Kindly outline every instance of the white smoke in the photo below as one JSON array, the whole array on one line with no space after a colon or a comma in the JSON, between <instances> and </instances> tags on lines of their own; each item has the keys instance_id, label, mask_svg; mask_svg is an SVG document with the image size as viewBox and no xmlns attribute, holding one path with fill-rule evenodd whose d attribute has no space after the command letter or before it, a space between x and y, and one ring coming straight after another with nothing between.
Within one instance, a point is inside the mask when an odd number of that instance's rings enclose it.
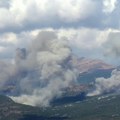
<instances>
[{"instance_id":1,"label":"white smoke","mask_svg":"<svg viewBox=\"0 0 120 120\"><path fill-rule=\"evenodd\" d=\"M111 77L106 79L104 78L97 78L95 82L95 90L93 92L89 93L88 92L88 96L93 96L102 94L107 93L120 92L120 71L114 70L113 70L111 74Z\"/></svg>"},{"instance_id":2,"label":"white smoke","mask_svg":"<svg viewBox=\"0 0 120 120\"><path fill-rule=\"evenodd\" d=\"M77 79L76 78L77 73L73 66L72 65L72 57L71 50L66 39L59 39L55 33L56 32L45 31L41 31L43 32L40 32L36 39L32 41L32 42L28 49L18 49L16 50L15 63L13 66L14 72L12 73L14 77L14 81L15 87L11 94L14 94L18 96L11 96L11 98L17 102L25 104L33 105L33 106L37 105L41 106L45 106L49 105L49 104L54 97L59 97L61 94L63 89L67 87L73 82Z\"/></svg>"},{"instance_id":3,"label":"white smoke","mask_svg":"<svg viewBox=\"0 0 120 120\"><path fill-rule=\"evenodd\" d=\"M120 71L118 70L113 70L111 74L111 77L106 79L107 78L97 78L95 82L95 90L92 92L88 93L88 96L100 95L101 94L115 92L120 92ZM104 50L105 52L105 56L107 57L111 57L115 59L115 62L116 60L118 64L120 60L120 39L119 41L120 36L120 32L119 31L115 31L113 32L112 32L109 34L107 39L105 43L103 43Z\"/></svg>"}]
</instances>

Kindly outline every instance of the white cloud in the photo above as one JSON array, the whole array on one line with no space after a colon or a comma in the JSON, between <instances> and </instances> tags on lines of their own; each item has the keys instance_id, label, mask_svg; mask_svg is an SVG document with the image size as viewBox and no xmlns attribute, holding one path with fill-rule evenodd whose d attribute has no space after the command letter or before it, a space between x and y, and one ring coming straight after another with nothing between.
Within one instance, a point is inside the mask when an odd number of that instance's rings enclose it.
<instances>
[{"instance_id":1,"label":"white cloud","mask_svg":"<svg viewBox=\"0 0 120 120\"><path fill-rule=\"evenodd\" d=\"M104 19L106 19L105 14L107 12L111 12L115 9L116 1L117 0L104 0L100 1L88 0L52 0L52 2L49 0L11 0L5 1L7 0L3 0L1 1L0 2L0 30L3 31L7 30L10 31L15 30L13 31L18 30L22 31L23 29L27 29L27 30L33 27L33 28L48 27L55 27L60 26L58 27L64 26L62 27L69 26L69 25L74 27L74 25L77 26L102 26L103 23L101 19L104 17ZM103 3L103 4L100 3L104 2ZM113 23L111 22L110 22L111 24Z\"/></svg>"},{"instance_id":2,"label":"white cloud","mask_svg":"<svg viewBox=\"0 0 120 120\"><path fill-rule=\"evenodd\" d=\"M91 0L87 0L86 2L83 0L65 0L67 1L59 0L54 0L51 2L48 0L44 0L40 1L36 0L25 0L27 1L21 0L22 1L16 0L12 0L10 9L10 13L14 15L17 22L26 21L33 21L31 22L37 21L38 23L38 19L40 21L54 19L57 17L57 19L61 19L64 22L75 22L81 19L83 19L89 16L94 13L95 7L95 3ZM18 4L19 6L16 5ZM89 12L88 10L89 7ZM35 18L34 16L35 14Z\"/></svg>"},{"instance_id":3,"label":"white cloud","mask_svg":"<svg viewBox=\"0 0 120 120\"><path fill-rule=\"evenodd\" d=\"M2 34L0 37L0 42L2 42L5 43L3 42L10 44L16 44L17 40L16 35L15 33L4 33L6 34Z\"/></svg>"},{"instance_id":4,"label":"white cloud","mask_svg":"<svg viewBox=\"0 0 120 120\"><path fill-rule=\"evenodd\" d=\"M98 58L103 60L109 63L111 63L117 65L119 64L120 59L119 55L120 56L120 39L119 41L120 35L120 30L112 29L100 30L96 29L84 28L80 28L78 29L63 29L59 30L59 35L62 36L67 37L70 43L72 48L73 48L74 52L75 53L80 56L83 56L91 58ZM117 60L116 58L117 56Z\"/></svg>"},{"instance_id":5,"label":"white cloud","mask_svg":"<svg viewBox=\"0 0 120 120\"><path fill-rule=\"evenodd\" d=\"M105 45L103 46L105 51L105 55L108 56L110 56L114 58L114 59L118 59L115 61L119 61L120 59L120 30L115 30L117 31L110 31L107 38L106 42L102 45Z\"/></svg>"},{"instance_id":6,"label":"white cloud","mask_svg":"<svg viewBox=\"0 0 120 120\"><path fill-rule=\"evenodd\" d=\"M0 36L0 59L12 59L13 56L14 58L15 52L15 51L18 47L22 48L26 47L31 40L35 35L31 32L22 32L18 34L10 32L2 34Z\"/></svg>"},{"instance_id":7,"label":"white cloud","mask_svg":"<svg viewBox=\"0 0 120 120\"><path fill-rule=\"evenodd\" d=\"M94 3L92 0L85 0L87 1L83 0L69 0L63 1L59 0L59 8L58 12L62 21L68 22L72 22L76 21L75 22L79 20L82 20L88 17L93 14L94 14L96 7L95 1ZM88 9L89 7L89 11Z\"/></svg>"},{"instance_id":8,"label":"white cloud","mask_svg":"<svg viewBox=\"0 0 120 120\"><path fill-rule=\"evenodd\" d=\"M106 13L110 13L114 11L116 7L117 1L118 0L104 0L103 3L104 7L103 11Z\"/></svg>"},{"instance_id":9,"label":"white cloud","mask_svg":"<svg viewBox=\"0 0 120 120\"><path fill-rule=\"evenodd\" d=\"M15 22L14 18L9 11L5 8L0 8L0 16L1 14L0 21L0 29L4 29L6 27L11 27L9 26L14 27L15 26Z\"/></svg>"},{"instance_id":10,"label":"white cloud","mask_svg":"<svg viewBox=\"0 0 120 120\"><path fill-rule=\"evenodd\" d=\"M60 29L59 31L59 35L62 36L66 36L70 42L71 44L72 45L81 49L85 49L89 50L87 49L92 49L96 48L101 47L102 43L104 43L105 42L109 32L110 32L110 29L106 30L91 29L89 28L79 28L77 29Z\"/></svg>"},{"instance_id":11,"label":"white cloud","mask_svg":"<svg viewBox=\"0 0 120 120\"><path fill-rule=\"evenodd\" d=\"M13 33L11 32L0 35L0 48L1 46L0 54L0 58L12 58L15 53L16 48L26 48L31 41L32 40L37 36L39 32L43 30L52 31L56 33L57 33L59 38L64 37L68 39L70 45L73 50L73 52L80 56L83 56L93 58L97 58L105 60L109 61L107 62L118 64L119 60L120 59L116 60L114 57L116 54L117 53L111 51L113 51L113 45L114 45L116 49L116 44L119 48L119 36L120 31L115 29L98 30L98 29L83 28L73 29L74 28L58 29L49 28L47 29L38 29L30 31L26 31L18 33ZM115 55L113 54L115 53Z\"/></svg>"}]
</instances>

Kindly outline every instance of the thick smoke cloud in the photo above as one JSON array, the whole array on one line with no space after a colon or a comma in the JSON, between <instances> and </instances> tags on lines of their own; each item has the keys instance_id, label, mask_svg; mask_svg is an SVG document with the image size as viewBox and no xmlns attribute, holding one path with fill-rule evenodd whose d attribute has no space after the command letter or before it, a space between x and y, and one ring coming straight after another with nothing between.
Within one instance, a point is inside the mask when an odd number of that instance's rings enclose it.
<instances>
[{"instance_id":1,"label":"thick smoke cloud","mask_svg":"<svg viewBox=\"0 0 120 120\"><path fill-rule=\"evenodd\" d=\"M13 71L11 71L11 67L9 70L9 67L4 67L8 70L5 70L4 74L1 73L3 77L0 79L6 83L8 83L14 86L14 88L9 95L17 102L32 105L47 106L54 97L59 97L61 94L63 89L67 87L76 80L76 71L72 65L72 56L70 47L68 45L67 40L65 40L65 38L61 39L60 40L54 32L47 31L43 31L39 33L39 35L32 42L27 49L23 48L18 48L16 51L15 59L15 63L9 66L12 66ZM12 72L10 77L10 71Z\"/></svg>"}]
</instances>

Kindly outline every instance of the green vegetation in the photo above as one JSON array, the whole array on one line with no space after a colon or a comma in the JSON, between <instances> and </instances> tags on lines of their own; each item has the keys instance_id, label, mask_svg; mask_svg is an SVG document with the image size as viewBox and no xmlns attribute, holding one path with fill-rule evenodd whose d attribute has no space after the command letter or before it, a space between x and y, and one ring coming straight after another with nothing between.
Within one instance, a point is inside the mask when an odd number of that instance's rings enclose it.
<instances>
[{"instance_id":1,"label":"green vegetation","mask_svg":"<svg viewBox=\"0 0 120 120\"><path fill-rule=\"evenodd\" d=\"M86 100L82 101L73 102L68 104L58 105L50 107L44 108L33 107L25 105L23 105L15 103L10 99L6 97L2 96L0 96L0 120L120 120L120 95L111 95L107 96L101 97L100 96L88 98Z\"/></svg>"}]
</instances>

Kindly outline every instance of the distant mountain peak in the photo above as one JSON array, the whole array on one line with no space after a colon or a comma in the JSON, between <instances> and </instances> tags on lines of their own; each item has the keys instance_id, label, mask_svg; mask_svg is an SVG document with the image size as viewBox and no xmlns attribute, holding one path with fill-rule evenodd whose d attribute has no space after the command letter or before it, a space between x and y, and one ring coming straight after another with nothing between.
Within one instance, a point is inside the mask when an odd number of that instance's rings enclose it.
<instances>
[{"instance_id":1,"label":"distant mountain peak","mask_svg":"<svg viewBox=\"0 0 120 120\"><path fill-rule=\"evenodd\" d=\"M80 73L88 72L91 71L100 70L104 70L115 69L115 66L108 64L101 60L97 59L91 59L83 57L77 58L78 57L74 58L73 62L75 66L76 66Z\"/></svg>"}]
</instances>

